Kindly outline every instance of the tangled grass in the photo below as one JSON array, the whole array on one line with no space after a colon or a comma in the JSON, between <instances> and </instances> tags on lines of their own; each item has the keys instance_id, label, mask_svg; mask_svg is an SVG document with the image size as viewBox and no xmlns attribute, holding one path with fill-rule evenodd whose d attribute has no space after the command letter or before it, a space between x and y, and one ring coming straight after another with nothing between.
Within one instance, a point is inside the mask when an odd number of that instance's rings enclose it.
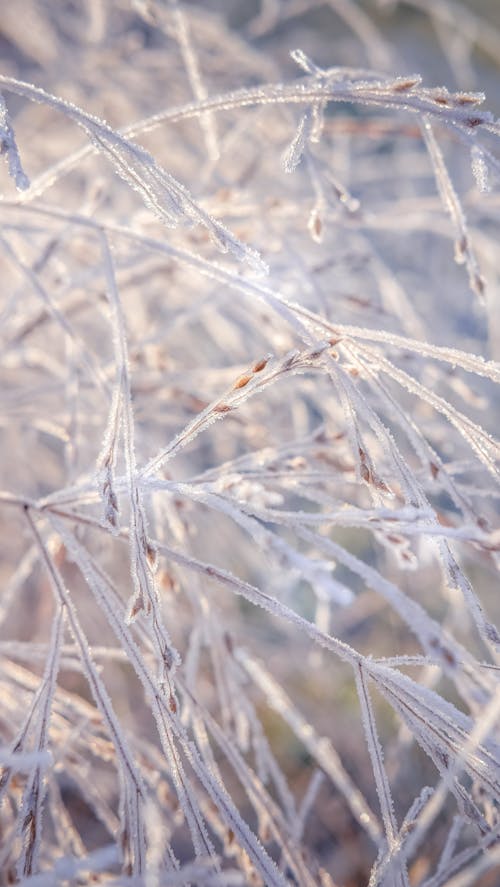
<instances>
[{"instance_id":1,"label":"tangled grass","mask_svg":"<svg viewBox=\"0 0 500 887\"><path fill-rule=\"evenodd\" d=\"M498 606L500 445L497 438L500 337L499 220L500 125L471 81L483 56L499 59L500 33L458 2L401 4L435 26L449 65L449 89L408 72L387 35L394 20L409 29L401 8L381 11L351 0L263 2L261 7L155 2L22 0L1 11L0 139L4 156L1 204L1 317L0 882L21 884L206 885L448 887L497 884L500 876L500 717Z\"/></svg>"}]
</instances>

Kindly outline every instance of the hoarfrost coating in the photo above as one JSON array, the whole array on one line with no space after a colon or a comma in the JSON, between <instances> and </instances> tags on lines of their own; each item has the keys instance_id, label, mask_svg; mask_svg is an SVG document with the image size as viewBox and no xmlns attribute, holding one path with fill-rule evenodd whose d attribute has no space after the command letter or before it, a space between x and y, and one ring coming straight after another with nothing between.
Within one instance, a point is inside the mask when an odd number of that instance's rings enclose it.
<instances>
[{"instance_id":1,"label":"hoarfrost coating","mask_svg":"<svg viewBox=\"0 0 500 887\"><path fill-rule=\"evenodd\" d=\"M491 887L499 878L500 760L498 666L500 287L498 255L500 131L496 107L500 51L498 9L458 3L293 0L244 4L157 2L54 4L47 0L23 0L2 9L0 89L1 213L0 510L0 883L38 884L237 885Z\"/></svg>"}]
</instances>

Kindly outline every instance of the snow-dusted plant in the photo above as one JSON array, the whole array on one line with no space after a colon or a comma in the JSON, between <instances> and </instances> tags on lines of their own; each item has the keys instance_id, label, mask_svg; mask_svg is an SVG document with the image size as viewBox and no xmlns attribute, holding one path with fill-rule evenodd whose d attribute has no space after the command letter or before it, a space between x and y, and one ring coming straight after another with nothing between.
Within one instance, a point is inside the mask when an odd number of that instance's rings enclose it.
<instances>
[{"instance_id":1,"label":"snow-dusted plant","mask_svg":"<svg viewBox=\"0 0 500 887\"><path fill-rule=\"evenodd\" d=\"M0 143L5 159L0 207L1 289L0 884L207 885L449 887L493 884L500 869L500 719L498 606L499 502L500 263L498 259L500 126L472 82L477 73L476 45L498 62L500 33L455 0L360 4L354 0L279 0L257 4L182 4L176 0L87 0L83 3L22 0L1 10ZM438 86L409 71L391 27L411 38L415 13L437 30L453 87Z\"/></svg>"}]
</instances>

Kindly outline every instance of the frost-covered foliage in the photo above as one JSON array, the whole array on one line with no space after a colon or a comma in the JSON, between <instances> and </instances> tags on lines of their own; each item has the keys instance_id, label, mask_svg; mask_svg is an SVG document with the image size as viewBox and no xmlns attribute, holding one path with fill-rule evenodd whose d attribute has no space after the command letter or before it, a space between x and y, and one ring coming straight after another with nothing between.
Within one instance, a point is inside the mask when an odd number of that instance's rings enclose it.
<instances>
[{"instance_id":1,"label":"frost-covered foliage","mask_svg":"<svg viewBox=\"0 0 500 887\"><path fill-rule=\"evenodd\" d=\"M498 609L500 444L497 439L500 371L500 124L482 103L481 76L499 83L500 35L494 24L454 0L391 3L303 0L182 4L176 0L21 0L1 8L1 289L0 884L205 885L448 887L497 884L500 877L500 721ZM407 58L425 43L448 86L414 73Z\"/></svg>"}]
</instances>

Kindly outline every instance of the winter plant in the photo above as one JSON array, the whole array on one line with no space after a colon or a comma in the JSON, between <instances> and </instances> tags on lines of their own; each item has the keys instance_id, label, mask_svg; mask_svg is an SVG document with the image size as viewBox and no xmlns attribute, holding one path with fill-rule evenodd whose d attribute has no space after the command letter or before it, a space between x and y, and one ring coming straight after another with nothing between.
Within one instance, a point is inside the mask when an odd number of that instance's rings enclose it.
<instances>
[{"instance_id":1,"label":"winter plant","mask_svg":"<svg viewBox=\"0 0 500 887\"><path fill-rule=\"evenodd\" d=\"M493 21L456 1L290 0L182 4L176 0L19 0L0 9L1 287L0 883L31 885L201 885L459 887L500 883L500 637L498 633L499 487L500 277L499 232L500 126L476 85L482 75L499 84L500 34ZM423 76L413 73L410 55L425 44L434 54Z\"/></svg>"}]
</instances>

